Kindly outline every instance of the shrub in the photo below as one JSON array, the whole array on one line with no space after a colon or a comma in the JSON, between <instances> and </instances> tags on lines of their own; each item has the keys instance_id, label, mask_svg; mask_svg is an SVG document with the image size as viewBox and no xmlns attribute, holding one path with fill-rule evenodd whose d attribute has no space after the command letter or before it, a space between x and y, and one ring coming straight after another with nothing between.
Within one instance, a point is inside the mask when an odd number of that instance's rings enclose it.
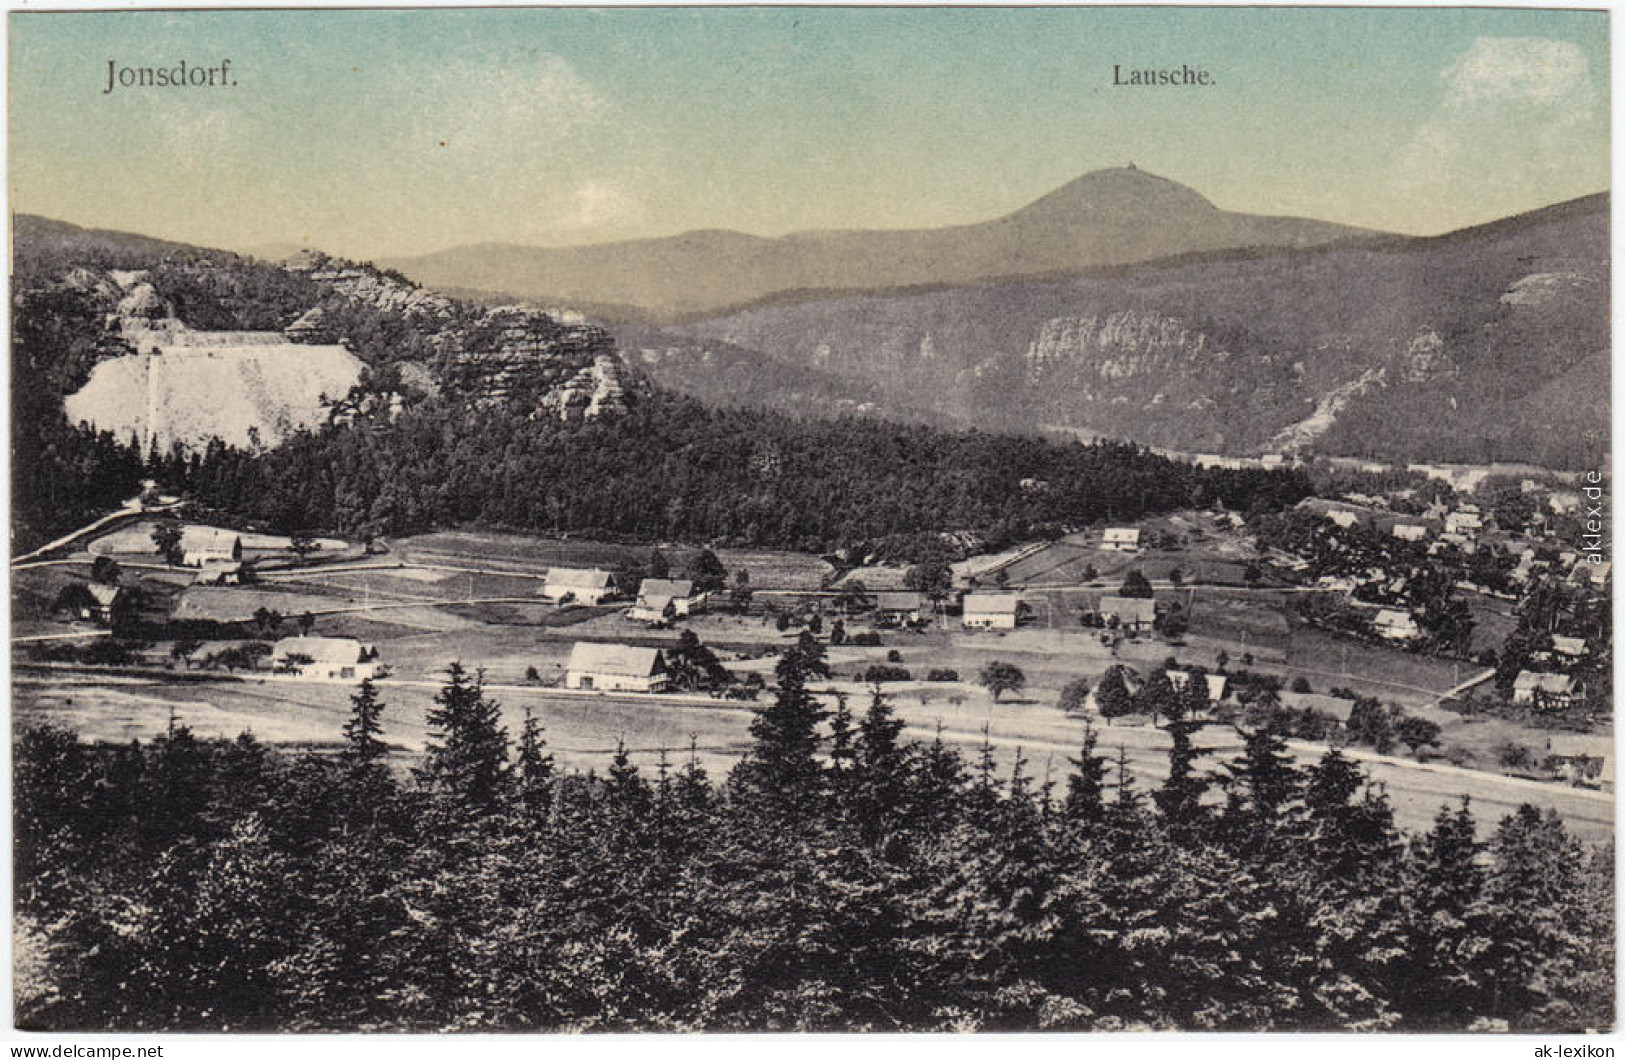
<instances>
[{"instance_id":1,"label":"shrub","mask_svg":"<svg viewBox=\"0 0 1625 1060\"><path fill-rule=\"evenodd\" d=\"M935 682L957 682L960 676L956 670L949 668L933 668L927 674L924 680Z\"/></svg>"},{"instance_id":2,"label":"shrub","mask_svg":"<svg viewBox=\"0 0 1625 1060\"><path fill-rule=\"evenodd\" d=\"M849 643L855 646L874 647L880 646L881 640L877 631L863 631L852 635L849 639Z\"/></svg>"},{"instance_id":3,"label":"shrub","mask_svg":"<svg viewBox=\"0 0 1625 1060\"><path fill-rule=\"evenodd\" d=\"M887 664L873 664L864 671L862 680L867 683L876 684L893 681L905 681L912 680L912 675L906 668Z\"/></svg>"}]
</instances>

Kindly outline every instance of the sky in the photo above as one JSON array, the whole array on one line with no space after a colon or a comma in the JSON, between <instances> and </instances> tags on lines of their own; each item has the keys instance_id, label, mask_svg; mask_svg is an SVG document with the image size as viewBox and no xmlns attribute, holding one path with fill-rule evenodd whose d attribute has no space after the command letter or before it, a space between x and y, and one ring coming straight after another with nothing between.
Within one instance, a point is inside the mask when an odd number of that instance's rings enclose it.
<instances>
[{"instance_id":1,"label":"sky","mask_svg":"<svg viewBox=\"0 0 1625 1060\"><path fill-rule=\"evenodd\" d=\"M770 236L807 229L931 227L997 218L1088 171L1129 163L1190 186L1224 209L1303 216L1410 234L1436 234L1609 188L1608 18L1604 12L1499 9L1039 8L756 8L12 12L8 18L10 199L12 210L237 250L307 244L352 257L387 258L488 241L564 246L720 227ZM109 87L110 68L216 67L229 58L232 87ZM1207 69L1210 87L1113 85L1114 69Z\"/></svg>"}]
</instances>

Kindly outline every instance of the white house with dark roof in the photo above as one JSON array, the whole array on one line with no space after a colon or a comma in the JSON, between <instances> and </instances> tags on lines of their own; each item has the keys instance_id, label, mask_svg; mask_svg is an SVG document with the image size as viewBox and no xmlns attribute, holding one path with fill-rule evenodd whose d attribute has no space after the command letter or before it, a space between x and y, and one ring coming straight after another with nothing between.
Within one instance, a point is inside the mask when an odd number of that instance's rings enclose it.
<instances>
[{"instance_id":1,"label":"white house with dark roof","mask_svg":"<svg viewBox=\"0 0 1625 1060\"><path fill-rule=\"evenodd\" d=\"M670 677L661 649L607 643L577 642L573 647L566 669L565 687L569 689L598 691L663 692L669 687Z\"/></svg>"},{"instance_id":2,"label":"white house with dark roof","mask_svg":"<svg viewBox=\"0 0 1625 1060\"><path fill-rule=\"evenodd\" d=\"M588 605L596 605L617 592L613 573L597 569L549 568L541 595L560 603L568 601Z\"/></svg>"}]
</instances>

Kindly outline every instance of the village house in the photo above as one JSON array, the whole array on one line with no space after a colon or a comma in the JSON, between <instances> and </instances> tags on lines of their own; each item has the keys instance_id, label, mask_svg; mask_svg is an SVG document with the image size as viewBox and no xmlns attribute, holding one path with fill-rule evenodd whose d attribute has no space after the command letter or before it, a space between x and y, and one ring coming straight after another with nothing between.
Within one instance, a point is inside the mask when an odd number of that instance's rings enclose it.
<instances>
[{"instance_id":1,"label":"village house","mask_svg":"<svg viewBox=\"0 0 1625 1060\"><path fill-rule=\"evenodd\" d=\"M240 563L242 556L241 536L234 531L206 526L187 526L182 529L180 544L183 566L201 568L210 563Z\"/></svg>"},{"instance_id":2,"label":"village house","mask_svg":"<svg viewBox=\"0 0 1625 1060\"><path fill-rule=\"evenodd\" d=\"M1582 734L1554 733L1547 738L1547 765L1563 774L1571 784L1612 790L1615 783L1614 748L1612 739L1605 736Z\"/></svg>"},{"instance_id":3,"label":"village house","mask_svg":"<svg viewBox=\"0 0 1625 1060\"><path fill-rule=\"evenodd\" d=\"M1566 674L1531 671L1525 670L1518 673L1513 685L1513 704L1532 705L1545 709L1564 709L1581 699L1582 692L1572 676Z\"/></svg>"},{"instance_id":4,"label":"village house","mask_svg":"<svg viewBox=\"0 0 1625 1060\"><path fill-rule=\"evenodd\" d=\"M967 593L963 600L962 625L968 629L1015 629L1017 624L1017 611L1020 604L1020 596L1014 593L974 593Z\"/></svg>"},{"instance_id":5,"label":"village house","mask_svg":"<svg viewBox=\"0 0 1625 1060\"><path fill-rule=\"evenodd\" d=\"M549 568L541 595L557 603L572 602L593 606L616 594L617 589L613 573L597 569L559 568Z\"/></svg>"},{"instance_id":6,"label":"village house","mask_svg":"<svg viewBox=\"0 0 1625 1060\"><path fill-rule=\"evenodd\" d=\"M1400 641L1410 640L1421 636L1421 632L1411 612L1393 609L1382 609L1373 619L1372 628L1378 635L1386 639Z\"/></svg>"},{"instance_id":7,"label":"village house","mask_svg":"<svg viewBox=\"0 0 1625 1060\"><path fill-rule=\"evenodd\" d=\"M294 674L311 680L356 681L377 677L379 669L378 653L375 647L351 638L297 636L280 639L274 647L271 659L273 672Z\"/></svg>"},{"instance_id":8,"label":"village house","mask_svg":"<svg viewBox=\"0 0 1625 1060\"><path fill-rule=\"evenodd\" d=\"M1482 516L1477 511L1469 511L1463 508L1448 514L1445 518L1445 532L1450 534L1473 535L1483 528Z\"/></svg>"},{"instance_id":9,"label":"village house","mask_svg":"<svg viewBox=\"0 0 1625 1060\"><path fill-rule=\"evenodd\" d=\"M633 620L655 623L671 618L688 617L703 602L693 594L693 582L687 579L661 579L647 578L642 581L637 598L627 617Z\"/></svg>"},{"instance_id":10,"label":"village house","mask_svg":"<svg viewBox=\"0 0 1625 1060\"><path fill-rule=\"evenodd\" d=\"M883 625L893 625L921 622L930 612L930 601L923 593L909 591L879 591L874 594L874 612L876 623Z\"/></svg>"},{"instance_id":11,"label":"village house","mask_svg":"<svg viewBox=\"0 0 1625 1060\"><path fill-rule=\"evenodd\" d=\"M653 693L666 691L671 683L663 652L655 648L588 642L575 642L566 669L565 688L579 690Z\"/></svg>"},{"instance_id":12,"label":"village house","mask_svg":"<svg viewBox=\"0 0 1625 1060\"><path fill-rule=\"evenodd\" d=\"M1101 548L1105 550L1125 552L1139 552L1141 533L1140 528L1124 527L1111 527L1104 531Z\"/></svg>"},{"instance_id":13,"label":"village house","mask_svg":"<svg viewBox=\"0 0 1625 1060\"><path fill-rule=\"evenodd\" d=\"M1554 654L1571 660L1582 658L1587 652L1587 645L1584 638L1558 635L1553 635L1552 640Z\"/></svg>"},{"instance_id":14,"label":"village house","mask_svg":"<svg viewBox=\"0 0 1625 1060\"><path fill-rule=\"evenodd\" d=\"M1115 618L1115 628L1131 631L1146 631L1153 628L1156 615L1154 600L1136 597L1104 596L1098 600L1097 610L1109 626Z\"/></svg>"},{"instance_id":15,"label":"village house","mask_svg":"<svg viewBox=\"0 0 1625 1060\"><path fill-rule=\"evenodd\" d=\"M1400 540L1411 542L1418 542L1424 540L1427 535L1427 527L1421 524L1403 523L1396 523L1392 528L1393 537Z\"/></svg>"}]
</instances>

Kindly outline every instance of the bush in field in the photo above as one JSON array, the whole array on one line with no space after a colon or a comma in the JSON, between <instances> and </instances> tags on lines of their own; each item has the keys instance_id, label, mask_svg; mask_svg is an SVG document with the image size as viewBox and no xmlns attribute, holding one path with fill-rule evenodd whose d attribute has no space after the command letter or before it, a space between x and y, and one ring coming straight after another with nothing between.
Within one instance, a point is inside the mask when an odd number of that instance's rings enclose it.
<instances>
[{"instance_id":1,"label":"bush in field","mask_svg":"<svg viewBox=\"0 0 1625 1060\"><path fill-rule=\"evenodd\" d=\"M871 647L880 647L881 641L879 633L872 631L862 631L850 636L849 643L854 646Z\"/></svg>"},{"instance_id":2,"label":"bush in field","mask_svg":"<svg viewBox=\"0 0 1625 1060\"><path fill-rule=\"evenodd\" d=\"M876 684L895 681L907 681L912 680L912 675L907 669L899 666L878 663L870 666L864 671L862 679L865 683Z\"/></svg>"},{"instance_id":3,"label":"bush in field","mask_svg":"<svg viewBox=\"0 0 1625 1060\"><path fill-rule=\"evenodd\" d=\"M933 668L927 674L924 680L935 682L957 682L960 676L956 670L949 668Z\"/></svg>"}]
</instances>

